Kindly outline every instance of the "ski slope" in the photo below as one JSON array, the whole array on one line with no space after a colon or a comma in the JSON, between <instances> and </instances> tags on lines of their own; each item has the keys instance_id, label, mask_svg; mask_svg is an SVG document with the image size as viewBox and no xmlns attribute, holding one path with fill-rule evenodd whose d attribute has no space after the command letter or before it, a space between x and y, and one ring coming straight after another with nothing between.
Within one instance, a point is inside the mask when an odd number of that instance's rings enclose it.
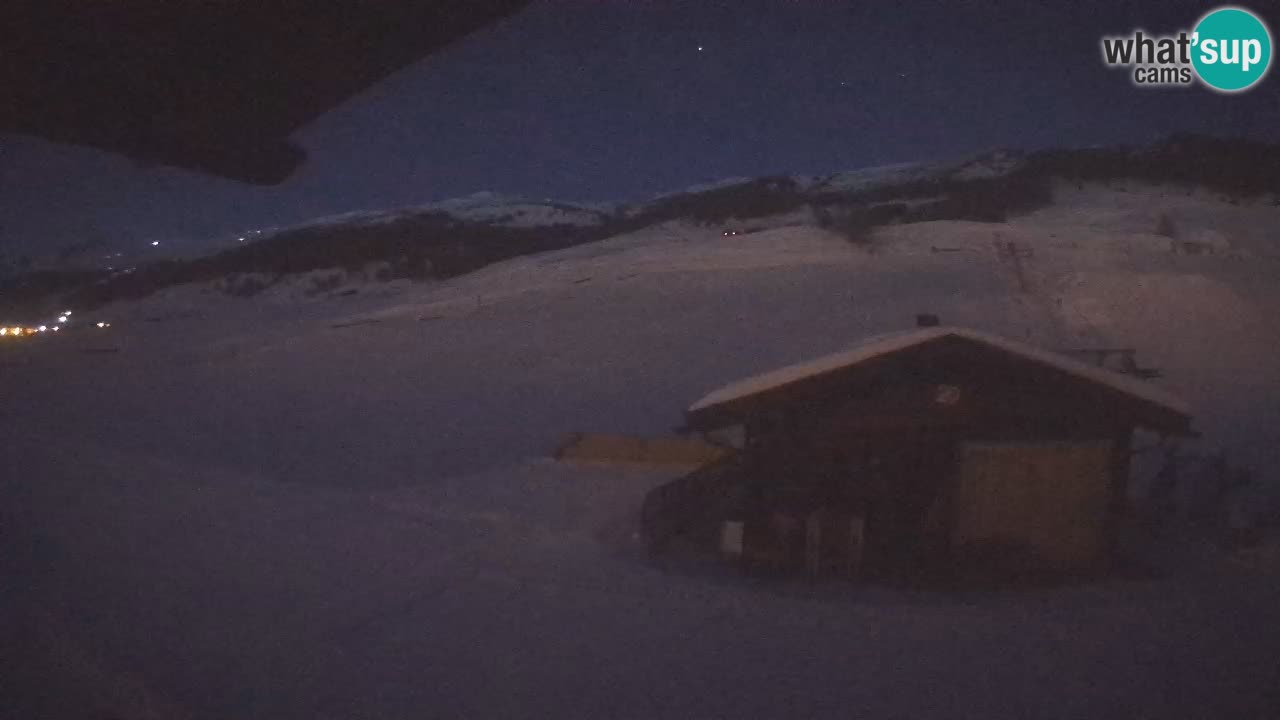
<instances>
[{"instance_id":1,"label":"ski slope","mask_svg":"<svg viewBox=\"0 0 1280 720\"><path fill-rule=\"evenodd\" d=\"M682 422L682 408L724 383L839 350L866 336L909 328L916 313L1046 347L1127 346L1165 373L1158 386L1187 400L1208 445L1227 448L1274 487L1280 440L1279 208L1169 189L1069 186L1052 206L1006 223L935 222L881 228L864 248L818 228L791 225L726 239L718 229L673 222L568 250L514 259L444 283L361 283L355 295L305 295L284 288L245 300L190 286L95 312L113 328L2 348L6 475L0 483L6 633L25 659L0 668L21 687L74 687L76 693L12 693L12 716L72 716L89 705L133 717L251 718L848 716L1129 718L1264 717L1277 707L1280 573L1181 559L1170 574L1034 592L928 594L878 588L756 586L724 573L668 575L644 564L634 544L634 513L645 490L670 478L670 471L552 463L542 458L570 431L661 433ZM1153 232L1161 213L1172 215L1179 239ZM1180 236L1205 245L1189 255Z\"/></svg>"}]
</instances>

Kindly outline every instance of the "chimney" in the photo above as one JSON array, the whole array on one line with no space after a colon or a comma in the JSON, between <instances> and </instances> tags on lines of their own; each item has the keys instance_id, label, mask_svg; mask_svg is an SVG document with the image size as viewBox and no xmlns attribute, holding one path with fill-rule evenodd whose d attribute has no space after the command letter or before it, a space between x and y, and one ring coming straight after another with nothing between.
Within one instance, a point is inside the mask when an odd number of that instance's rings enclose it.
<instances>
[{"instance_id":1,"label":"chimney","mask_svg":"<svg viewBox=\"0 0 1280 720\"><path fill-rule=\"evenodd\" d=\"M916 315L916 327L920 328L935 327L940 325L940 320L938 315L930 313L922 313Z\"/></svg>"}]
</instances>

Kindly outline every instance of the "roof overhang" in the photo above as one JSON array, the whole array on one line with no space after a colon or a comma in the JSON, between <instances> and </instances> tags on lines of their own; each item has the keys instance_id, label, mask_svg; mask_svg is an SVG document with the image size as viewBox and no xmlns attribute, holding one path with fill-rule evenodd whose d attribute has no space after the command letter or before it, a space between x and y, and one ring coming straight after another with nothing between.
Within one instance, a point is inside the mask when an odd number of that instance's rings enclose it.
<instances>
[{"instance_id":1,"label":"roof overhang","mask_svg":"<svg viewBox=\"0 0 1280 720\"><path fill-rule=\"evenodd\" d=\"M307 155L288 138L296 129L390 74L460 38L523 8L530 0L420 0L380 3L334 0L315 2L296 0L225 0L193 3L168 0L48 0L0 7L0 89L0 130L120 153L144 163L169 165L253 183L275 184L292 175Z\"/></svg>"},{"instance_id":2,"label":"roof overhang","mask_svg":"<svg viewBox=\"0 0 1280 720\"><path fill-rule=\"evenodd\" d=\"M1138 424L1165 434L1190 434L1191 410L1187 403L1147 381L1084 363L1063 355L980 331L954 327L932 327L873 337L846 350L746 378L710 392L686 410L686 426L692 430L706 431L741 423L761 408L779 404L799 390L816 386L869 364L882 361L904 352L942 341L966 342L1040 367L1048 372L1090 384L1106 395L1134 408Z\"/></svg>"}]
</instances>

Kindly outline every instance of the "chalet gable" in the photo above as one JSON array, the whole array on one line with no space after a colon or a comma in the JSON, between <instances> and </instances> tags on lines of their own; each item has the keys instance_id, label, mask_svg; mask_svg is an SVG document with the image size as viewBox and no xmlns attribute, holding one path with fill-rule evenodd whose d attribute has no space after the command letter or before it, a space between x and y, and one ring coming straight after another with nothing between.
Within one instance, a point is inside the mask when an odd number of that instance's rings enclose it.
<instances>
[{"instance_id":1,"label":"chalet gable","mask_svg":"<svg viewBox=\"0 0 1280 720\"><path fill-rule=\"evenodd\" d=\"M905 422L972 424L998 421L1097 424L1147 428L1166 434L1188 434L1191 409L1182 401L1148 382L1022 343L975 330L952 327L933 327L874 337L847 350L750 377L715 390L693 404L685 413L690 429L707 430L748 422L752 418L850 415L859 413Z\"/></svg>"}]
</instances>

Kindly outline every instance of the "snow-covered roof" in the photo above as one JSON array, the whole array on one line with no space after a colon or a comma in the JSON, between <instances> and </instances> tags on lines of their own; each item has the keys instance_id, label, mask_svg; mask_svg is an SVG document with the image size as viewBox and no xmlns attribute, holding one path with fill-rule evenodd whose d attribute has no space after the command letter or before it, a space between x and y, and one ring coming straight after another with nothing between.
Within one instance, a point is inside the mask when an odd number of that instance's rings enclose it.
<instances>
[{"instance_id":1,"label":"snow-covered roof","mask_svg":"<svg viewBox=\"0 0 1280 720\"><path fill-rule=\"evenodd\" d=\"M874 336L847 350L778 369L738 381L711 392L689 407L688 412L696 412L775 389L806 379L858 364L943 337L959 337L1016 355L1102 385L1185 416L1191 413L1185 402L1147 382L1109 370L1086 364L1063 355L972 329L940 326Z\"/></svg>"}]
</instances>

